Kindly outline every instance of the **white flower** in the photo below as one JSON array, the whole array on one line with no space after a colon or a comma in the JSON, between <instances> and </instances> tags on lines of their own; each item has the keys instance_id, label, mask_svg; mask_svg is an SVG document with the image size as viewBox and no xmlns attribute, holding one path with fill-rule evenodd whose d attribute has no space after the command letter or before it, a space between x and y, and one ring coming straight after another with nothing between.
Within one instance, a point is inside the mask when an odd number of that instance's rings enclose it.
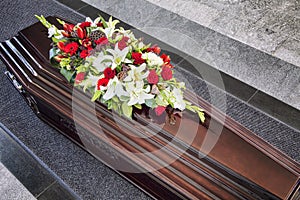
<instances>
[{"instance_id":1,"label":"white flower","mask_svg":"<svg viewBox=\"0 0 300 200\"><path fill-rule=\"evenodd\" d=\"M77 85L83 86L84 91L89 87L95 87L95 90L97 90L97 83L99 79L104 77L104 75L100 76L95 76L90 73L87 76L87 78ZM101 88L104 89L106 88Z\"/></svg>"},{"instance_id":2,"label":"white flower","mask_svg":"<svg viewBox=\"0 0 300 200\"><path fill-rule=\"evenodd\" d=\"M149 53L144 53L142 54L142 58L146 60L149 66L159 66L163 65L164 61L163 63L162 57L161 59L159 56L152 52L147 52Z\"/></svg>"},{"instance_id":3,"label":"white flower","mask_svg":"<svg viewBox=\"0 0 300 200\"><path fill-rule=\"evenodd\" d=\"M125 81L127 82L132 81L140 81L148 77L149 71L144 72L144 71L146 68L146 64L144 63L142 64L138 67L137 67L133 65L129 65L131 69L131 70L128 71L128 74L124 80Z\"/></svg>"},{"instance_id":4,"label":"white flower","mask_svg":"<svg viewBox=\"0 0 300 200\"><path fill-rule=\"evenodd\" d=\"M61 39L65 36L62 35L62 31L64 30L57 30L57 31L54 35L55 38L57 39Z\"/></svg>"},{"instance_id":5,"label":"white flower","mask_svg":"<svg viewBox=\"0 0 300 200\"><path fill-rule=\"evenodd\" d=\"M148 85L144 90L144 82L142 81L137 81L135 82L130 82L125 84L126 89L129 94L130 98L128 105L131 106L137 104L141 104L145 103L145 100L148 99L153 99L155 95L149 94L150 90L150 86Z\"/></svg>"},{"instance_id":6,"label":"white flower","mask_svg":"<svg viewBox=\"0 0 300 200\"><path fill-rule=\"evenodd\" d=\"M106 21L107 28L104 29L102 28L99 29L104 33L105 33L105 34L107 38L111 38L113 33L119 29L115 29L116 24L120 22L117 20L112 20L112 18L111 16L107 22Z\"/></svg>"},{"instance_id":7,"label":"white flower","mask_svg":"<svg viewBox=\"0 0 300 200\"><path fill-rule=\"evenodd\" d=\"M93 62L93 66L99 71L97 72L102 72L113 63L110 61L114 58L113 57L109 55L104 55L103 52L101 52L97 55L98 56L93 58L95 59L92 59L93 57L88 58L94 61L91 62Z\"/></svg>"},{"instance_id":8,"label":"white flower","mask_svg":"<svg viewBox=\"0 0 300 200\"><path fill-rule=\"evenodd\" d=\"M114 69L123 62L129 63L130 61L127 59L126 58L127 53L129 52L129 48L127 47L122 50L121 51L118 47L118 44L116 44L115 47L115 49L108 49L107 52L108 52L113 56L106 56L106 58L111 60L112 61L112 65L111 68Z\"/></svg>"},{"instance_id":9,"label":"white flower","mask_svg":"<svg viewBox=\"0 0 300 200\"><path fill-rule=\"evenodd\" d=\"M173 88L172 92L172 96L177 100L174 103L174 108L177 108L181 110L184 110L186 105L184 101L182 92L181 90L177 88Z\"/></svg>"},{"instance_id":10,"label":"white flower","mask_svg":"<svg viewBox=\"0 0 300 200\"><path fill-rule=\"evenodd\" d=\"M118 79L116 76L114 78L109 80L107 87L107 90L103 97L103 99L108 100L112 98L116 95L119 97L124 96L129 96L129 94L123 89L123 85L122 84Z\"/></svg>"},{"instance_id":11,"label":"white flower","mask_svg":"<svg viewBox=\"0 0 300 200\"><path fill-rule=\"evenodd\" d=\"M48 30L48 38L51 38L55 33L56 35L56 32L57 28L55 26L51 26Z\"/></svg>"},{"instance_id":12,"label":"white flower","mask_svg":"<svg viewBox=\"0 0 300 200\"><path fill-rule=\"evenodd\" d=\"M85 21L87 22L91 22L91 27L97 27L97 23L99 23L100 19L100 17L97 17L94 21L89 17L87 17Z\"/></svg>"}]
</instances>

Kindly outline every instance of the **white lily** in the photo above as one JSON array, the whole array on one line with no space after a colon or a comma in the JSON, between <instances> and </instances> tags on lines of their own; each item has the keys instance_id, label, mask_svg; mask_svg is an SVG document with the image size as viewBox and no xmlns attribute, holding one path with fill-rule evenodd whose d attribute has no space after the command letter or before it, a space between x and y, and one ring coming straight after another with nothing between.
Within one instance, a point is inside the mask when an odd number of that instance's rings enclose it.
<instances>
[{"instance_id":1,"label":"white lily","mask_svg":"<svg viewBox=\"0 0 300 200\"><path fill-rule=\"evenodd\" d=\"M124 96L129 96L128 92L125 91L123 87L122 82L120 82L116 76L114 78L109 81L107 86L107 90L103 97L103 99L108 100L112 98L116 95L119 97Z\"/></svg>"},{"instance_id":2,"label":"white lily","mask_svg":"<svg viewBox=\"0 0 300 200\"><path fill-rule=\"evenodd\" d=\"M87 17L85 21L87 22L91 22L91 27L97 27L97 23L99 23L100 19L100 17L97 17L94 21L89 17Z\"/></svg>"},{"instance_id":3,"label":"white lily","mask_svg":"<svg viewBox=\"0 0 300 200\"><path fill-rule=\"evenodd\" d=\"M102 28L99 29L104 33L105 33L105 34L107 38L111 38L113 33L118 30L116 29L115 28L116 24L119 23L119 20L112 20L112 18L111 16L107 22L106 21L107 28L104 29Z\"/></svg>"},{"instance_id":4,"label":"white lily","mask_svg":"<svg viewBox=\"0 0 300 200\"><path fill-rule=\"evenodd\" d=\"M113 57L110 55L104 55L103 52L101 52L97 55L98 56L94 58L92 62L93 62L93 66L100 72L103 72L105 69L106 68L112 64L111 60L113 60Z\"/></svg>"},{"instance_id":5,"label":"white lily","mask_svg":"<svg viewBox=\"0 0 300 200\"><path fill-rule=\"evenodd\" d=\"M57 31L54 35L53 34L54 38L59 39L61 39L65 36L62 35L62 31L64 30L57 30Z\"/></svg>"},{"instance_id":6,"label":"white lily","mask_svg":"<svg viewBox=\"0 0 300 200\"><path fill-rule=\"evenodd\" d=\"M99 79L104 77L104 75L100 76L95 76L90 73L87 76L87 78L77 85L83 86L83 90L85 91L88 87L95 87L95 92L97 89L97 83ZM104 89L106 88L102 88L100 89Z\"/></svg>"},{"instance_id":7,"label":"white lily","mask_svg":"<svg viewBox=\"0 0 300 200\"><path fill-rule=\"evenodd\" d=\"M181 110L184 110L186 106L186 104L183 98L183 95L181 90L177 88L173 88L172 93L173 97L177 100L174 103L174 108L177 108Z\"/></svg>"},{"instance_id":8,"label":"white lily","mask_svg":"<svg viewBox=\"0 0 300 200\"><path fill-rule=\"evenodd\" d=\"M55 34L57 33L57 28L56 27L52 25L49 29L48 27L48 38L50 38Z\"/></svg>"},{"instance_id":9,"label":"white lily","mask_svg":"<svg viewBox=\"0 0 300 200\"><path fill-rule=\"evenodd\" d=\"M128 74L124 80L125 81L127 82L132 81L140 81L148 77L149 73L149 71L144 72L146 68L146 64L144 63L142 64L138 67L137 67L133 65L129 65L131 69L131 70L128 71Z\"/></svg>"},{"instance_id":10,"label":"white lily","mask_svg":"<svg viewBox=\"0 0 300 200\"><path fill-rule=\"evenodd\" d=\"M125 84L126 89L129 94L130 98L129 103L128 101L128 106L131 106L137 104L141 104L145 103L146 98L147 99L151 99L155 97L153 96L155 95L149 94L150 90L150 86L148 85L144 90L144 82L142 81L138 81L134 82L130 82Z\"/></svg>"},{"instance_id":11,"label":"white lily","mask_svg":"<svg viewBox=\"0 0 300 200\"><path fill-rule=\"evenodd\" d=\"M110 59L112 62L111 68L114 69L123 62L127 62L128 64L129 60L127 59L126 58L127 53L128 55L129 49L128 47L127 47L122 50L121 51L118 47L118 44L116 44L114 49L108 49L107 52L108 52L113 56L111 57L107 56L106 58Z\"/></svg>"}]
</instances>

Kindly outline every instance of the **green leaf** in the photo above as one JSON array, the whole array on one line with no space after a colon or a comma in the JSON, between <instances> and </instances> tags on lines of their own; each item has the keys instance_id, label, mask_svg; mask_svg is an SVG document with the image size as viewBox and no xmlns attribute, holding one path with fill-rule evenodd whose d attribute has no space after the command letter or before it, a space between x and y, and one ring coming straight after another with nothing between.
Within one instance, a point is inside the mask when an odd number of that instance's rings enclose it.
<instances>
[{"instance_id":1,"label":"green leaf","mask_svg":"<svg viewBox=\"0 0 300 200\"><path fill-rule=\"evenodd\" d=\"M58 18L55 19L61 24L64 25L66 23L64 21Z\"/></svg>"},{"instance_id":2,"label":"green leaf","mask_svg":"<svg viewBox=\"0 0 300 200\"><path fill-rule=\"evenodd\" d=\"M142 105L140 104L135 104L134 106L139 109L142 109Z\"/></svg>"},{"instance_id":3,"label":"green leaf","mask_svg":"<svg viewBox=\"0 0 300 200\"><path fill-rule=\"evenodd\" d=\"M205 119L205 117L204 112L200 112L202 111L198 112L198 116L199 116L201 122L204 123Z\"/></svg>"},{"instance_id":4,"label":"green leaf","mask_svg":"<svg viewBox=\"0 0 300 200\"><path fill-rule=\"evenodd\" d=\"M119 102L119 98L116 96L115 96L111 99L115 102L118 103Z\"/></svg>"},{"instance_id":5,"label":"green leaf","mask_svg":"<svg viewBox=\"0 0 300 200\"><path fill-rule=\"evenodd\" d=\"M116 111L120 110L119 109L119 104L113 101L112 102L112 109Z\"/></svg>"},{"instance_id":6,"label":"green leaf","mask_svg":"<svg viewBox=\"0 0 300 200\"><path fill-rule=\"evenodd\" d=\"M64 77L69 81L67 82L71 82L73 78L76 73L75 71L70 71L64 68L61 68L60 71L61 74L65 76Z\"/></svg>"},{"instance_id":7,"label":"green leaf","mask_svg":"<svg viewBox=\"0 0 300 200\"><path fill-rule=\"evenodd\" d=\"M125 101L129 101L130 97L126 96L122 96L124 95L120 96L120 100L124 102Z\"/></svg>"},{"instance_id":8,"label":"green leaf","mask_svg":"<svg viewBox=\"0 0 300 200\"><path fill-rule=\"evenodd\" d=\"M109 100L107 102L107 107L110 111L112 108L112 102L113 101Z\"/></svg>"},{"instance_id":9,"label":"green leaf","mask_svg":"<svg viewBox=\"0 0 300 200\"><path fill-rule=\"evenodd\" d=\"M132 106L128 106L127 102L123 102L122 105L122 111L125 116L129 118L131 118L132 114L132 110L133 110Z\"/></svg>"},{"instance_id":10,"label":"green leaf","mask_svg":"<svg viewBox=\"0 0 300 200\"><path fill-rule=\"evenodd\" d=\"M151 107L149 108L153 108L157 107L157 104L155 99L146 99L145 102L146 106Z\"/></svg>"},{"instance_id":11,"label":"green leaf","mask_svg":"<svg viewBox=\"0 0 300 200\"><path fill-rule=\"evenodd\" d=\"M100 97L102 93L102 91L101 90L97 90L94 94L91 100L92 101L94 102L95 101L99 98L100 98Z\"/></svg>"},{"instance_id":12,"label":"green leaf","mask_svg":"<svg viewBox=\"0 0 300 200\"><path fill-rule=\"evenodd\" d=\"M58 54L60 50L57 48L51 48L49 51L49 57L50 59L57 55Z\"/></svg>"},{"instance_id":13,"label":"green leaf","mask_svg":"<svg viewBox=\"0 0 300 200\"><path fill-rule=\"evenodd\" d=\"M107 28L108 26L105 20L102 16L99 16L103 25L104 28Z\"/></svg>"}]
</instances>

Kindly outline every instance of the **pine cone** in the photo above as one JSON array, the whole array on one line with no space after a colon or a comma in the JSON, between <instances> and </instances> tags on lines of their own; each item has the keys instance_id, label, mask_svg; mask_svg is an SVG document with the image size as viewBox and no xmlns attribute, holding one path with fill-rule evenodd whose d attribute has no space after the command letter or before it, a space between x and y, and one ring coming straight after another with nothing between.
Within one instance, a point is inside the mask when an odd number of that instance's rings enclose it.
<instances>
[{"instance_id":1,"label":"pine cone","mask_svg":"<svg viewBox=\"0 0 300 200\"><path fill-rule=\"evenodd\" d=\"M78 37L78 35L76 31L72 31L71 33L71 37L76 38Z\"/></svg>"},{"instance_id":2,"label":"pine cone","mask_svg":"<svg viewBox=\"0 0 300 200\"><path fill-rule=\"evenodd\" d=\"M89 38L93 41L94 41L104 36L104 35L101 31L97 30L93 31L92 31L89 36Z\"/></svg>"},{"instance_id":3,"label":"pine cone","mask_svg":"<svg viewBox=\"0 0 300 200\"><path fill-rule=\"evenodd\" d=\"M120 80L126 79L124 78L127 76L127 72L123 71L121 71L117 74L117 78Z\"/></svg>"}]
</instances>

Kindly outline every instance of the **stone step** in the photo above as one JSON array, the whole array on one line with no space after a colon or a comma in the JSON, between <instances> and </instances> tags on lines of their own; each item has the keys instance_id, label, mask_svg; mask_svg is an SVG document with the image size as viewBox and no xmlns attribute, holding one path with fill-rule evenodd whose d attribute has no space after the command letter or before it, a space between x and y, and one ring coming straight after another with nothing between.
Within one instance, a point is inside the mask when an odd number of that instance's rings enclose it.
<instances>
[{"instance_id":1,"label":"stone step","mask_svg":"<svg viewBox=\"0 0 300 200\"><path fill-rule=\"evenodd\" d=\"M264 1L266 5L262 3L252 3L250 7L247 2L237 1L208 1L204 0L194 1L170 0L166 1L154 0L128 1L116 1L110 2L104 1L82 0L88 4L118 18L172 46L200 60L242 82L277 99L294 108L300 111L300 81L299 44L291 42L298 47L289 55L289 51L285 53L285 46L293 48L287 44L299 37L299 29L300 21L296 12L290 12L279 20L280 13L272 17L272 13L279 9L280 5L268 3ZM84 14L90 14L85 7L78 10ZM297 5L292 4L293 1L286 1L292 3L285 8L296 8ZM276 30L276 34L267 34ZM268 29L267 33L262 32L264 29ZM282 27L285 23L287 28ZM293 16L292 20L288 16ZM247 20L250 17L252 21ZM250 26L247 30L246 26ZM281 54L285 56L277 56Z\"/></svg>"},{"instance_id":2,"label":"stone step","mask_svg":"<svg viewBox=\"0 0 300 200\"><path fill-rule=\"evenodd\" d=\"M0 199L11 200L31 200L36 199L40 200L55 199L79 199L79 197L43 162L8 129L4 125L0 123Z\"/></svg>"},{"instance_id":3,"label":"stone step","mask_svg":"<svg viewBox=\"0 0 300 200\"><path fill-rule=\"evenodd\" d=\"M5 166L0 162L0 195L2 199L17 200L34 200L36 199L24 186Z\"/></svg>"}]
</instances>

